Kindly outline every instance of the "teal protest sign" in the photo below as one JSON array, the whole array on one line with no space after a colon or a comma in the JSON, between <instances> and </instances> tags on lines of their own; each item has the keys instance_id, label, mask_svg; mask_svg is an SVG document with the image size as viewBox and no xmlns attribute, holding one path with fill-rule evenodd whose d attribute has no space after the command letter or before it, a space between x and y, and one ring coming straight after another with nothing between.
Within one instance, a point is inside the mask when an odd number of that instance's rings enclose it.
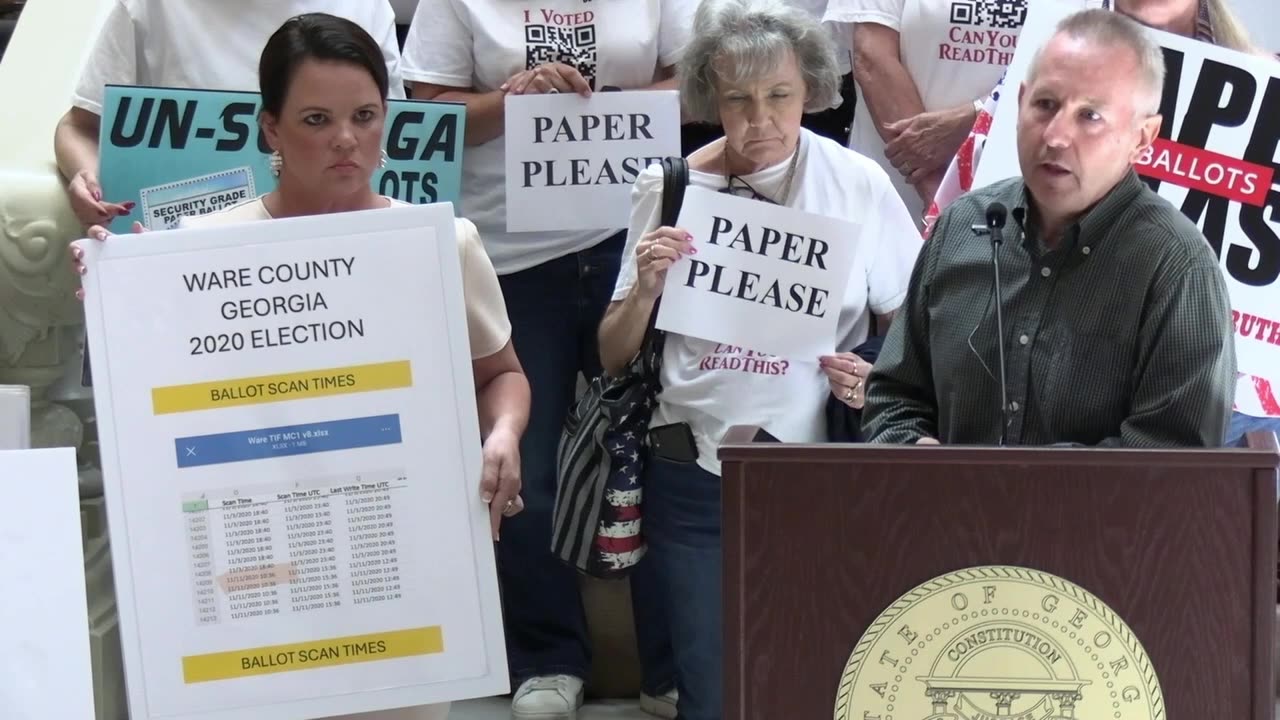
<instances>
[{"instance_id":1,"label":"teal protest sign","mask_svg":"<svg viewBox=\"0 0 1280 720\"><path fill-rule=\"evenodd\" d=\"M258 93L109 85L106 89L100 139L100 181L106 197L113 202L135 201L131 215L115 219L110 230L124 233L135 220L154 230L174 227L181 216L206 214L273 190L276 182L269 165L270 150L257 122L260 101ZM372 176L372 185L376 192L410 203L459 202L466 109L463 104L390 99L383 140L388 162Z\"/></svg>"}]
</instances>

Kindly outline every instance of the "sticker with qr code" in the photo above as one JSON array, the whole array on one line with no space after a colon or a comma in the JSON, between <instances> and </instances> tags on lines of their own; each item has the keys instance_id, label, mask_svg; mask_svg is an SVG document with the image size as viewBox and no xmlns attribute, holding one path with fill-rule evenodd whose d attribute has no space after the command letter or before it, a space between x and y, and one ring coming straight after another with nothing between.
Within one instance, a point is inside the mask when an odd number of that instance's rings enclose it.
<instances>
[{"instance_id":1,"label":"sticker with qr code","mask_svg":"<svg viewBox=\"0 0 1280 720\"><path fill-rule=\"evenodd\" d=\"M547 63L562 63L576 68L592 89L596 90L596 78L598 63L596 28L595 24L586 24L568 28L545 24L529 24L525 26L526 42L526 69L532 69Z\"/></svg>"},{"instance_id":2,"label":"sticker with qr code","mask_svg":"<svg viewBox=\"0 0 1280 720\"><path fill-rule=\"evenodd\" d=\"M149 230L170 229L177 227L180 217L205 215L256 197L253 169L246 166L232 169L140 190L140 200L143 222Z\"/></svg>"},{"instance_id":3,"label":"sticker with qr code","mask_svg":"<svg viewBox=\"0 0 1280 720\"><path fill-rule=\"evenodd\" d=\"M950 20L953 24L974 25L993 28L1017 30L1025 23L1027 11L1027 0L956 0L952 3Z\"/></svg>"}]
</instances>

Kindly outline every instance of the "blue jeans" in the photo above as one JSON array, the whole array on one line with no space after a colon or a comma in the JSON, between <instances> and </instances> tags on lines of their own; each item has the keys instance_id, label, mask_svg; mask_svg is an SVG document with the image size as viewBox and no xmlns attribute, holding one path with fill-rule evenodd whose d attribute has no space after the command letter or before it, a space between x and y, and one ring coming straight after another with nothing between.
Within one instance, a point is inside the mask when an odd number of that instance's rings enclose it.
<instances>
[{"instance_id":1,"label":"blue jeans","mask_svg":"<svg viewBox=\"0 0 1280 720\"><path fill-rule=\"evenodd\" d=\"M601 372L597 339L598 326L615 288L625 231L587 249L499 278L513 330L513 344L533 391L529 426L521 442L524 512L503 521L496 557L503 598L507 651L513 689L529 677L565 673L585 680L590 664L589 643L577 572L550 552L553 510L557 487L556 453L565 417L575 399L579 374L592 379ZM645 690L660 694L673 686L674 672L669 645L640 645ZM665 627L665 618L658 615L637 620L648 626Z\"/></svg>"},{"instance_id":2,"label":"blue jeans","mask_svg":"<svg viewBox=\"0 0 1280 720\"><path fill-rule=\"evenodd\" d=\"M723 702L722 662L723 656L722 628L721 479L693 464L680 464L649 458L643 478L642 527L649 549L632 578L633 597L636 601L660 603L669 622L669 639L674 655L679 698L678 713L680 720L721 720ZM636 632L647 636L662 630L645 626L638 616ZM652 645L659 641L652 639L645 641Z\"/></svg>"},{"instance_id":3,"label":"blue jeans","mask_svg":"<svg viewBox=\"0 0 1280 720\"><path fill-rule=\"evenodd\" d=\"M1234 411L1230 420L1224 445L1228 447L1243 447L1245 443L1245 436L1247 432L1262 431L1272 431L1280 438L1280 418L1262 417L1255 417Z\"/></svg>"}]
</instances>

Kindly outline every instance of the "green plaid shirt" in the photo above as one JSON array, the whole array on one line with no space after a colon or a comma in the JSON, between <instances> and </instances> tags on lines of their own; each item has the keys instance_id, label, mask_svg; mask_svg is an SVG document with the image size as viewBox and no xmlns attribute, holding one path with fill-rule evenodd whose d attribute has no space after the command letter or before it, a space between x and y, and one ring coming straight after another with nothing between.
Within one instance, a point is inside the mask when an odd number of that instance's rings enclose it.
<instances>
[{"instance_id":1,"label":"green plaid shirt","mask_svg":"<svg viewBox=\"0 0 1280 720\"><path fill-rule=\"evenodd\" d=\"M1227 289L1213 252L1196 227L1175 208L1155 194L1132 172L1066 233L1058 248L1049 251L1028 221L1025 230L1010 212L1000 256L1010 419L1008 445L1076 443L1092 446L1131 447L1221 446L1232 408L1235 379L1234 332ZM908 443L927 435L948 444L997 444L1001 420L990 238L975 236L970 226L984 223L986 206L997 200L1012 210L1029 208L1022 180L1013 178L966 195L947 208L917 261L906 300L896 316L868 382L862 427L869 442Z\"/></svg>"}]
</instances>

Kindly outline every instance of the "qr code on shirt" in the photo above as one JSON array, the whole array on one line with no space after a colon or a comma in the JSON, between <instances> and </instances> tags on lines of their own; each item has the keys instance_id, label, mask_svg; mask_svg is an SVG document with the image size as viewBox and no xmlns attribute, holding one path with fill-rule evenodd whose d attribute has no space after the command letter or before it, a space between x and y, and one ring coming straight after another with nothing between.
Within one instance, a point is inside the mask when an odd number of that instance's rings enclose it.
<instances>
[{"instance_id":1,"label":"qr code on shirt","mask_svg":"<svg viewBox=\"0 0 1280 720\"><path fill-rule=\"evenodd\" d=\"M956 24L976 25L1002 29L1020 29L1025 22L1027 11L1027 0L955 0L951 7L951 23Z\"/></svg>"},{"instance_id":2,"label":"qr code on shirt","mask_svg":"<svg viewBox=\"0 0 1280 720\"><path fill-rule=\"evenodd\" d=\"M597 50L596 29L594 24L581 25L573 28L563 28L549 25L535 24L526 26L526 69L532 69L543 64L557 62L576 68L594 91L597 71Z\"/></svg>"}]
</instances>

